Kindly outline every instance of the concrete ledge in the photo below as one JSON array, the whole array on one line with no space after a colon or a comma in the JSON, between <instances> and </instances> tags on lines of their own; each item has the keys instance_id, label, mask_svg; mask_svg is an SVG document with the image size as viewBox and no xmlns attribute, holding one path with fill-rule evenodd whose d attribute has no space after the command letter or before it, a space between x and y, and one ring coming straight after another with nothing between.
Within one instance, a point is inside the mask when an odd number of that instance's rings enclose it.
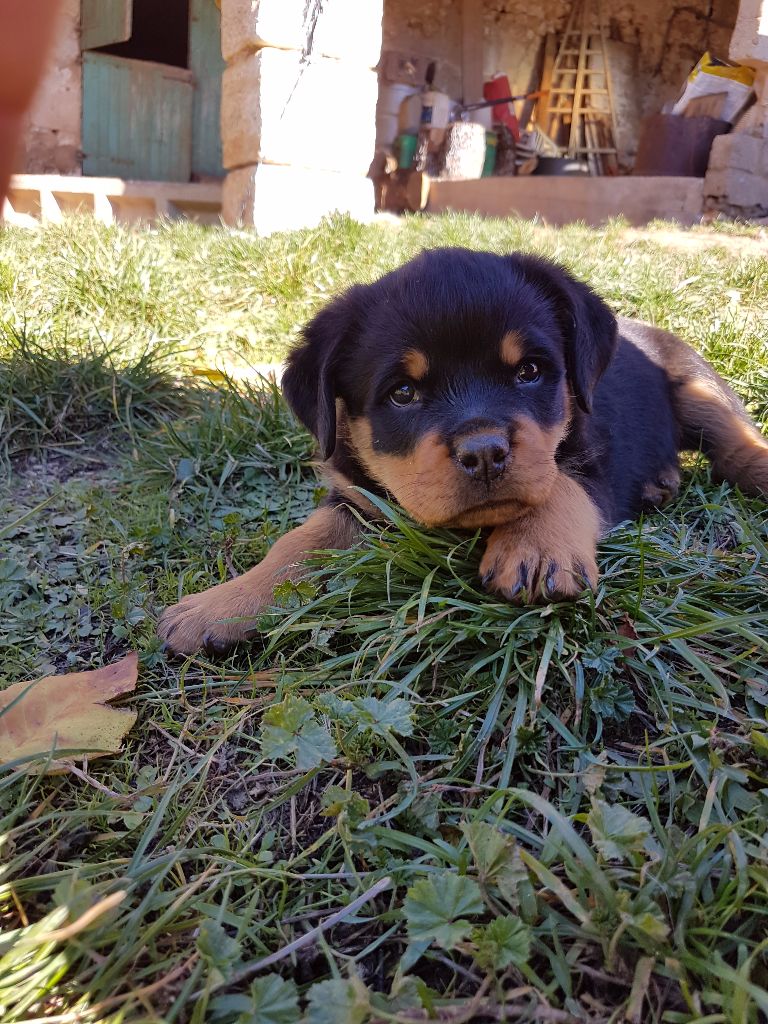
<instances>
[{"instance_id":1,"label":"concrete ledge","mask_svg":"<svg viewBox=\"0 0 768 1024\"><path fill-rule=\"evenodd\" d=\"M3 215L6 223L29 226L39 223L57 223L68 213L92 213L95 218L104 223L154 222L161 217L189 219L204 223L220 223L222 203L222 185L218 183L181 183L125 180L117 178L19 174L12 177Z\"/></svg>"},{"instance_id":2,"label":"concrete ledge","mask_svg":"<svg viewBox=\"0 0 768 1024\"><path fill-rule=\"evenodd\" d=\"M528 218L538 216L556 226L581 220L595 227L615 216L623 215L634 225L643 225L656 218L669 219L686 226L698 223L703 211L703 179L686 177L647 177L593 178L585 176L500 177L462 181L432 181L427 209L431 212L456 211L473 212L496 217L519 216Z\"/></svg>"}]
</instances>

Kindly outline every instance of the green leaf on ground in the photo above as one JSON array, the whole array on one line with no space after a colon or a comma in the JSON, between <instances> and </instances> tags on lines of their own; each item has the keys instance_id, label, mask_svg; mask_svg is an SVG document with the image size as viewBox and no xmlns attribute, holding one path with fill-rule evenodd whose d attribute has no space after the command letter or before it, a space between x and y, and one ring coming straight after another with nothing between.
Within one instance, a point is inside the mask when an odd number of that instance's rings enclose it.
<instances>
[{"instance_id":1,"label":"green leaf on ground","mask_svg":"<svg viewBox=\"0 0 768 1024\"><path fill-rule=\"evenodd\" d=\"M238 940L228 935L222 924L206 919L200 926L196 942L197 948L202 958L209 966L215 980L225 980L229 977L240 957L240 944Z\"/></svg>"},{"instance_id":2,"label":"green leaf on ground","mask_svg":"<svg viewBox=\"0 0 768 1024\"><path fill-rule=\"evenodd\" d=\"M355 977L348 980L336 979L314 984L308 992L307 1024L364 1024L370 1014L370 998L367 988L359 978Z\"/></svg>"},{"instance_id":3,"label":"green leaf on ground","mask_svg":"<svg viewBox=\"0 0 768 1024\"><path fill-rule=\"evenodd\" d=\"M321 803L322 808L321 813L324 817L339 817L343 812L350 827L353 828L366 817L370 809L370 802L357 793L339 786L330 786L323 795Z\"/></svg>"},{"instance_id":4,"label":"green leaf on ground","mask_svg":"<svg viewBox=\"0 0 768 1024\"><path fill-rule=\"evenodd\" d=\"M250 985L250 993L253 1005L252 1010L252 1020L247 1024L296 1024L300 1017L296 984L290 979L285 979L278 975L272 974L258 979Z\"/></svg>"},{"instance_id":5,"label":"green leaf on ground","mask_svg":"<svg viewBox=\"0 0 768 1024\"><path fill-rule=\"evenodd\" d=\"M514 906L518 904L518 885L529 881L528 873L521 859L517 845L514 839L497 828L485 822L477 821L462 824L462 830L468 842L481 884L497 886L506 900Z\"/></svg>"},{"instance_id":6,"label":"green leaf on ground","mask_svg":"<svg viewBox=\"0 0 768 1024\"><path fill-rule=\"evenodd\" d=\"M598 798L593 798L587 820L595 845L605 859L622 861L627 859L630 854L642 851L651 830L649 820L635 814L620 804L610 804Z\"/></svg>"},{"instance_id":7,"label":"green leaf on ground","mask_svg":"<svg viewBox=\"0 0 768 1024\"><path fill-rule=\"evenodd\" d=\"M430 939L449 951L469 932L471 924L464 915L476 916L483 912L484 906L479 885L465 876L459 876L451 872L444 871L419 880L408 889L404 904L404 911L407 922L409 937L413 940Z\"/></svg>"},{"instance_id":8,"label":"green leaf on ground","mask_svg":"<svg viewBox=\"0 0 768 1024\"><path fill-rule=\"evenodd\" d=\"M288 760L295 756L296 767L305 772L333 759L338 751L327 729L319 723L309 702L300 697L288 696L281 703L271 706L264 714L261 741L262 753L266 758Z\"/></svg>"},{"instance_id":9,"label":"green leaf on ground","mask_svg":"<svg viewBox=\"0 0 768 1024\"><path fill-rule=\"evenodd\" d=\"M508 915L496 918L488 924L475 929L471 933L471 941L475 948L472 955L479 967L485 971L492 970L501 971L513 964L518 967L524 966L529 961L531 950L531 935L529 927L517 916Z\"/></svg>"}]
</instances>

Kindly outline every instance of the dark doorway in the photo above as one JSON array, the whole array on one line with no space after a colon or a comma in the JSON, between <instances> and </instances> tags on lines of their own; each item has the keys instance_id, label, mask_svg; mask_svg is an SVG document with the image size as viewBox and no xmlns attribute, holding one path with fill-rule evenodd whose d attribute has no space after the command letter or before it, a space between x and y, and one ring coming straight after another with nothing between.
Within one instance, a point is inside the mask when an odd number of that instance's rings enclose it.
<instances>
[{"instance_id":1,"label":"dark doorway","mask_svg":"<svg viewBox=\"0 0 768 1024\"><path fill-rule=\"evenodd\" d=\"M189 0L133 0L132 31L129 40L98 48L98 52L131 59L155 62L182 68L188 68L189 52Z\"/></svg>"}]
</instances>

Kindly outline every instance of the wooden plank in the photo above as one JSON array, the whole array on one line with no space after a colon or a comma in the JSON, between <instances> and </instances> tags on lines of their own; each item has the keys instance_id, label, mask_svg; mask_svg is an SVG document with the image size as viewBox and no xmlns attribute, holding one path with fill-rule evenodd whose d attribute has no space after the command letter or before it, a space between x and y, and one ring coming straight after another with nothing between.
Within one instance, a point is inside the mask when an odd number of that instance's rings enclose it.
<instances>
[{"instance_id":1,"label":"wooden plank","mask_svg":"<svg viewBox=\"0 0 768 1024\"><path fill-rule=\"evenodd\" d=\"M83 174L167 181L189 181L191 171L192 99L193 89L191 72L151 62L134 60L97 53L84 53L83 58Z\"/></svg>"},{"instance_id":2,"label":"wooden plank","mask_svg":"<svg viewBox=\"0 0 768 1024\"><path fill-rule=\"evenodd\" d=\"M484 5L483 0L462 0L462 81L463 103L479 102L483 100L483 23Z\"/></svg>"},{"instance_id":3,"label":"wooden plank","mask_svg":"<svg viewBox=\"0 0 768 1024\"><path fill-rule=\"evenodd\" d=\"M688 101L687 105L682 112L682 116L687 118L704 116L719 119L722 117L723 110L727 97L727 93L721 92L712 94L696 97Z\"/></svg>"},{"instance_id":4,"label":"wooden plank","mask_svg":"<svg viewBox=\"0 0 768 1024\"><path fill-rule=\"evenodd\" d=\"M611 136L611 143L615 148L618 135L615 104L613 97L613 89L609 57L603 15L602 4L601 0L596 0L600 45L603 55L604 85L608 96L608 106L610 114ZM618 167L618 151L616 151L616 167Z\"/></svg>"},{"instance_id":5,"label":"wooden plank","mask_svg":"<svg viewBox=\"0 0 768 1024\"><path fill-rule=\"evenodd\" d=\"M541 99L537 100L534 115L534 123L543 126L545 122L547 108L552 105L549 96L552 84L553 69L556 55L557 44L556 35L549 33L545 36L542 74L539 89L544 94Z\"/></svg>"},{"instance_id":6,"label":"wooden plank","mask_svg":"<svg viewBox=\"0 0 768 1024\"><path fill-rule=\"evenodd\" d=\"M609 90L589 87L582 90L584 94L588 93L593 96L598 95L602 95L609 96ZM573 94L576 90L571 87L558 87L549 90L550 94L554 95L562 93L567 94ZM601 74L603 73L593 69L589 69L591 75Z\"/></svg>"},{"instance_id":7,"label":"wooden plank","mask_svg":"<svg viewBox=\"0 0 768 1024\"><path fill-rule=\"evenodd\" d=\"M192 113L192 147L191 170L195 177L224 177L220 123L221 91L222 74L226 66L221 54L220 12L214 0L190 0L189 64L195 80Z\"/></svg>"},{"instance_id":8,"label":"wooden plank","mask_svg":"<svg viewBox=\"0 0 768 1024\"><path fill-rule=\"evenodd\" d=\"M126 41L130 38L132 30L132 12L133 0L82 0L81 13L81 46L83 51Z\"/></svg>"},{"instance_id":9,"label":"wooden plank","mask_svg":"<svg viewBox=\"0 0 768 1024\"><path fill-rule=\"evenodd\" d=\"M525 91L529 94L538 91L540 87L546 43L544 38L542 38L538 47L535 59L529 77L527 86ZM532 117L536 98L524 100L519 116L519 123L522 130L527 130Z\"/></svg>"}]
</instances>

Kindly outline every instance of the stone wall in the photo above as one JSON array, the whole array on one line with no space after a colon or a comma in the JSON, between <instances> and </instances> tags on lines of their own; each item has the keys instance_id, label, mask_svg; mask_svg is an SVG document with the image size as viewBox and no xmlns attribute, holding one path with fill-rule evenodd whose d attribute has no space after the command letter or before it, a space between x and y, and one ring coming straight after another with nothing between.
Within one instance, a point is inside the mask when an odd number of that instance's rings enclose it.
<instances>
[{"instance_id":1,"label":"stone wall","mask_svg":"<svg viewBox=\"0 0 768 1024\"><path fill-rule=\"evenodd\" d=\"M382 50L398 50L437 60L437 74L434 84L436 88L456 98L461 97L461 23L460 0L384 0L384 11L382 31Z\"/></svg>"},{"instance_id":2,"label":"stone wall","mask_svg":"<svg viewBox=\"0 0 768 1024\"><path fill-rule=\"evenodd\" d=\"M382 6L379 0L222 0L222 51L227 64L222 87L222 136L224 165L228 172L224 187L224 217L227 223L253 225L262 233L311 225L330 212L341 211L362 219L373 214L373 188L367 174L374 153L375 115L378 85L374 68L380 57Z\"/></svg>"},{"instance_id":3,"label":"stone wall","mask_svg":"<svg viewBox=\"0 0 768 1024\"><path fill-rule=\"evenodd\" d=\"M741 218L768 218L768 0L742 0L736 25L731 41L729 55L731 59L752 66L756 72L754 87L757 99L755 103L737 123L733 133L715 139L704 184L705 206L710 210Z\"/></svg>"},{"instance_id":4,"label":"stone wall","mask_svg":"<svg viewBox=\"0 0 768 1024\"><path fill-rule=\"evenodd\" d=\"M630 159L633 155L641 116L659 111L664 103L678 97L688 72L706 49L725 58L739 7L738 0L682 0L678 4L667 0L603 0L603 15L611 42L609 52L614 78L620 150ZM514 94L523 93L538 83L535 71L545 35L563 32L572 0L486 0L482 30L484 37L484 72L486 79L500 72L508 75ZM407 51L437 60L436 86L456 98L461 98L461 24L459 0L384 0L383 49Z\"/></svg>"},{"instance_id":5,"label":"stone wall","mask_svg":"<svg viewBox=\"0 0 768 1024\"><path fill-rule=\"evenodd\" d=\"M81 173L81 124L82 82L79 39L80 0L63 0L61 22L47 72L39 88L23 133L22 147L17 160L17 170L29 173Z\"/></svg>"}]
</instances>

